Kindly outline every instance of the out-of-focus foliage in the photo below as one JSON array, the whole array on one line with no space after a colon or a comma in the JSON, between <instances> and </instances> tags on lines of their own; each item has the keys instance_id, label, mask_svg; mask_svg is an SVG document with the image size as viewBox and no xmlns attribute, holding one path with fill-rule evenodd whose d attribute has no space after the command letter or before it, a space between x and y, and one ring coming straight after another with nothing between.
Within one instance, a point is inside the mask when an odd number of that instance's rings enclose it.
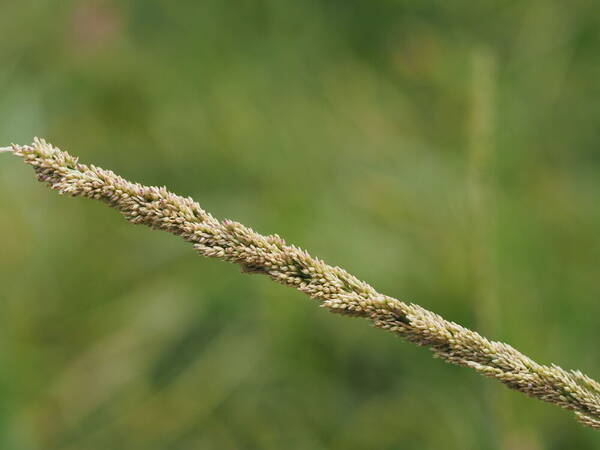
<instances>
[{"instance_id":1,"label":"out-of-focus foliage","mask_svg":"<svg viewBox=\"0 0 600 450\"><path fill-rule=\"evenodd\" d=\"M599 339L600 183L600 19L594 2L337 0L76 1L20 0L0 5L0 145L29 142L37 134L89 161L146 184L156 184L193 197L215 215L241 221L264 233L276 232L332 264L340 265L393 297L414 301L455 321L509 343L536 359L600 375ZM432 360L429 353L350 319L328 315L301 295L258 276L241 275L236 267L197 257L186 244L169 235L131 226L101 204L59 197L34 181L30 167L4 154L0 164L0 448L5 449L512 449L595 449L600 443L598 433L578 425L566 412L521 396L473 373Z\"/></svg>"}]
</instances>

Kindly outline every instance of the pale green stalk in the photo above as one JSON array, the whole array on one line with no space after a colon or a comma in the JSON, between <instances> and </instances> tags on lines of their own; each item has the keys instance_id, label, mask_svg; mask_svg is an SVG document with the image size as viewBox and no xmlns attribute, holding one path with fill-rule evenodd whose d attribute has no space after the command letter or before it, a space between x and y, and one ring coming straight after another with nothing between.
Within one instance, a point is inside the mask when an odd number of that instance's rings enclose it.
<instances>
[{"instance_id":1,"label":"pale green stalk","mask_svg":"<svg viewBox=\"0 0 600 450\"><path fill-rule=\"evenodd\" d=\"M578 371L567 371L555 365L541 365L504 343L489 340L476 333L412 303L406 303L379 293L374 288L338 267L330 266L299 248L287 244L277 235L263 236L236 222L216 219L190 198L177 196L163 187L149 187L127 181L110 171L82 164L74 157L36 138L31 146L14 145L0 150L23 158L25 162L33 167L39 180L60 193L100 200L117 210L131 223L145 225L172 233L191 243L200 254L240 264L244 272L263 274L282 284L293 287L318 301L321 306L333 312L368 319L377 327L395 333L416 344L429 347L435 356L455 364L469 367L489 377L497 379L510 388L574 412L580 422L593 428L600 428L600 384Z\"/></svg>"}]
</instances>

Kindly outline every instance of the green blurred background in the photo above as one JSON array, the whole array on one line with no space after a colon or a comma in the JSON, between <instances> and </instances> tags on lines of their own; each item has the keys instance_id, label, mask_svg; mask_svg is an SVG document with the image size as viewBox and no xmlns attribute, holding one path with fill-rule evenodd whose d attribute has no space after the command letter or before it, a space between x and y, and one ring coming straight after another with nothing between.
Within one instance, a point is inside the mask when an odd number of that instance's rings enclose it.
<instances>
[{"instance_id":1,"label":"green blurred background","mask_svg":"<svg viewBox=\"0 0 600 450\"><path fill-rule=\"evenodd\" d=\"M194 198L217 217L235 219L263 233L276 233L334 265L340 265L389 295L415 302L493 338L506 341L542 363L554 362L599 377L600 255L600 14L592 1L256 0L195 0L77 1L19 0L0 5L0 144L29 143L36 134L90 162L145 184L161 185ZM600 434L578 425L569 413L515 393L466 369L446 365L420 349L358 321L329 314L301 294L258 276L241 275L235 266L197 257L190 246L170 235L130 225L102 204L59 196L34 180L31 168L5 154L0 159L0 449L515 449L599 449Z\"/></svg>"}]
</instances>

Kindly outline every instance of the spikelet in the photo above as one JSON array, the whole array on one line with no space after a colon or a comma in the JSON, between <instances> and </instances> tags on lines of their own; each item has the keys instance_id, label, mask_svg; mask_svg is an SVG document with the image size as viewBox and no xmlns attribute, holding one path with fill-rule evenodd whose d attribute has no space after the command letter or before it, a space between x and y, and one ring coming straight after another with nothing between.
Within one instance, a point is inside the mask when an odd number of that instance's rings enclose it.
<instances>
[{"instance_id":1,"label":"spikelet","mask_svg":"<svg viewBox=\"0 0 600 450\"><path fill-rule=\"evenodd\" d=\"M79 163L78 159L36 137L31 146L14 145L7 148L0 148L0 152L11 152L33 167L39 180L60 193L101 200L120 212L129 222L172 233L191 243L201 255L240 264L243 272L266 275L276 282L293 287L319 302L320 306L335 313L368 319L378 328L390 331L418 345L429 347L435 356L454 364L469 367L488 377L497 379L510 388L530 396L574 412L580 423L600 430L600 384L578 371L567 371L555 365L541 365L504 343L491 341L480 335L419 306L380 294L374 288L338 267L332 267L303 250L288 244L277 235L264 236L239 223L227 220L219 221L205 211L189 197L181 197L170 192L164 187L151 187L129 182L111 171Z\"/></svg>"}]
</instances>

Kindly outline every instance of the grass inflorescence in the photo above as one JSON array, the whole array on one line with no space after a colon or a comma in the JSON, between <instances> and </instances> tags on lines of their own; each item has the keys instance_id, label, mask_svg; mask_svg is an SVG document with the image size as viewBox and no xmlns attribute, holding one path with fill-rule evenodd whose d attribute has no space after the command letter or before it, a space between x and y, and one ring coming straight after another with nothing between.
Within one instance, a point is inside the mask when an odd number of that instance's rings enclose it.
<instances>
[{"instance_id":1,"label":"grass inflorescence","mask_svg":"<svg viewBox=\"0 0 600 450\"><path fill-rule=\"evenodd\" d=\"M589 427L600 429L600 383L578 371L563 369L556 365L539 364L507 344L489 340L477 333L448 320L418 305L401 301L379 293L371 286L338 267L330 266L299 248L288 244L278 235L264 236L237 222L227 220L219 221L189 197L182 197L170 192L164 187L150 187L128 181L109 170L79 163L78 159L37 137L31 145L0 148L0 152L11 152L33 167L39 180L60 193L100 200L117 210L130 222L169 232L191 243L200 254L239 264L245 273L262 274L281 284L293 287L319 302L320 306L335 313L368 319L375 327L390 331L418 345L429 347L435 356L454 364L469 367L488 377L497 379L510 388L530 396L574 412L580 422Z\"/></svg>"}]
</instances>

